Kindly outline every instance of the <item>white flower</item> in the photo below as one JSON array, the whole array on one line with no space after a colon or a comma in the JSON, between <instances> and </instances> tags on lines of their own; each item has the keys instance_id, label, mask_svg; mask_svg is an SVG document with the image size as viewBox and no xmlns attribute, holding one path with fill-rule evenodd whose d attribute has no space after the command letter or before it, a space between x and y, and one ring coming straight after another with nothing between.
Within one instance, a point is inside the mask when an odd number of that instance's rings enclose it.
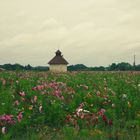
<instances>
[{"instance_id":1,"label":"white flower","mask_svg":"<svg viewBox=\"0 0 140 140\"><path fill-rule=\"evenodd\" d=\"M80 108L81 109L77 109L77 112L82 112L84 110Z\"/></svg>"},{"instance_id":2,"label":"white flower","mask_svg":"<svg viewBox=\"0 0 140 140\"><path fill-rule=\"evenodd\" d=\"M87 113L91 113L87 110L83 110L83 112Z\"/></svg>"},{"instance_id":3,"label":"white flower","mask_svg":"<svg viewBox=\"0 0 140 140\"><path fill-rule=\"evenodd\" d=\"M6 134L6 127L2 127L2 134Z\"/></svg>"},{"instance_id":4,"label":"white flower","mask_svg":"<svg viewBox=\"0 0 140 140\"><path fill-rule=\"evenodd\" d=\"M39 111L41 114L42 110L42 105L40 105L39 107Z\"/></svg>"},{"instance_id":5,"label":"white flower","mask_svg":"<svg viewBox=\"0 0 140 140\"><path fill-rule=\"evenodd\" d=\"M82 110L84 109L79 108L75 111L78 111L76 112L77 116L80 116L80 112L84 111Z\"/></svg>"},{"instance_id":6,"label":"white flower","mask_svg":"<svg viewBox=\"0 0 140 140\"><path fill-rule=\"evenodd\" d=\"M138 87L140 87L140 84L138 84Z\"/></svg>"},{"instance_id":7,"label":"white flower","mask_svg":"<svg viewBox=\"0 0 140 140\"><path fill-rule=\"evenodd\" d=\"M115 104L112 104L113 109L115 106Z\"/></svg>"},{"instance_id":8,"label":"white flower","mask_svg":"<svg viewBox=\"0 0 140 140\"><path fill-rule=\"evenodd\" d=\"M124 93L122 96L123 99L126 99L127 97L126 93L125 95Z\"/></svg>"}]
</instances>

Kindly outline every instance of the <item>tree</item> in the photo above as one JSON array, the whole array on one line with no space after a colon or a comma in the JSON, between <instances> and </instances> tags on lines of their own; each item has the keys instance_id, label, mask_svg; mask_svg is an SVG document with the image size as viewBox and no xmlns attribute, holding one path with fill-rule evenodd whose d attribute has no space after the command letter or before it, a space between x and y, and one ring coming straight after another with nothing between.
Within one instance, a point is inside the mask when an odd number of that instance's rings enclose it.
<instances>
[{"instance_id":1,"label":"tree","mask_svg":"<svg viewBox=\"0 0 140 140\"><path fill-rule=\"evenodd\" d=\"M25 70L32 70L32 66L28 64L29 65L25 66Z\"/></svg>"},{"instance_id":2,"label":"tree","mask_svg":"<svg viewBox=\"0 0 140 140\"><path fill-rule=\"evenodd\" d=\"M136 65L138 66L135 66L135 70L138 71L140 71L140 65Z\"/></svg>"},{"instance_id":3,"label":"tree","mask_svg":"<svg viewBox=\"0 0 140 140\"><path fill-rule=\"evenodd\" d=\"M105 67L101 66L97 67L93 67L89 68L89 70L94 71L105 71Z\"/></svg>"},{"instance_id":4,"label":"tree","mask_svg":"<svg viewBox=\"0 0 140 140\"><path fill-rule=\"evenodd\" d=\"M117 70L122 70L123 71L128 70L132 70L132 66L128 63L122 62L118 64L117 65Z\"/></svg>"},{"instance_id":5,"label":"tree","mask_svg":"<svg viewBox=\"0 0 140 140\"><path fill-rule=\"evenodd\" d=\"M117 70L117 64L116 63L112 63L109 69L112 70Z\"/></svg>"},{"instance_id":6,"label":"tree","mask_svg":"<svg viewBox=\"0 0 140 140\"><path fill-rule=\"evenodd\" d=\"M85 65L81 64L76 64L78 65L74 65L68 66L68 70L71 71L83 71L88 69Z\"/></svg>"}]
</instances>

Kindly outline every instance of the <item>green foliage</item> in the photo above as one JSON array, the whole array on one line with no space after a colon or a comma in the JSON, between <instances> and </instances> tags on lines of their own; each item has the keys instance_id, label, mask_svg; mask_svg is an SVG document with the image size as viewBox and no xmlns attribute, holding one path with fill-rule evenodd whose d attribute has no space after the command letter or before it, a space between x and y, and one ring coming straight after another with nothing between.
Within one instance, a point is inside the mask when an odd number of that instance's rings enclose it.
<instances>
[{"instance_id":1,"label":"green foliage","mask_svg":"<svg viewBox=\"0 0 140 140\"><path fill-rule=\"evenodd\" d=\"M83 64L79 64L73 65L68 66L68 71L109 71L107 70L112 71L132 71L130 70L135 71L140 71L140 65L136 65L132 66L131 64L124 62L123 62L116 64L117 63L113 63L107 67L103 66L98 66L98 67L96 66L92 67L88 67ZM3 64L5 65L0 65L0 67L2 71L5 70L10 70L21 71L19 70L28 71L48 71L49 69L49 67L47 66L38 66L34 67L29 64L25 66L23 66L19 64Z\"/></svg>"},{"instance_id":2,"label":"green foliage","mask_svg":"<svg viewBox=\"0 0 140 140\"><path fill-rule=\"evenodd\" d=\"M0 131L4 127L6 127L6 134L0 133L0 139L65 139L94 139L115 139L119 138L122 139L140 139L139 133L140 123L140 106L139 102L140 96L140 73L138 72L78 72L63 74L56 74L41 72L26 72L16 71L14 72L4 72L0 73L0 116L12 114L15 124L10 124L6 121L0 120ZM20 112L22 112L22 116L20 120L17 119Z\"/></svg>"}]
</instances>

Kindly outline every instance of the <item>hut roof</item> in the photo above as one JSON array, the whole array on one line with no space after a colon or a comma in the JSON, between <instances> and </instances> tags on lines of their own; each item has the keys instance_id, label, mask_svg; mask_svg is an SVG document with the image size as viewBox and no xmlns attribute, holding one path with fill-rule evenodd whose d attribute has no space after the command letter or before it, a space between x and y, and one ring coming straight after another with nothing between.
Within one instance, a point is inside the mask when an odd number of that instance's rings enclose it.
<instances>
[{"instance_id":1,"label":"hut roof","mask_svg":"<svg viewBox=\"0 0 140 140\"><path fill-rule=\"evenodd\" d=\"M60 50L58 50L57 52L56 50L56 56L53 58L51 58L53 59L49 61L48 64L68 64L68 62L62 57L64 56L60 54L62 54Z\"/></svg>"}]
</instances>

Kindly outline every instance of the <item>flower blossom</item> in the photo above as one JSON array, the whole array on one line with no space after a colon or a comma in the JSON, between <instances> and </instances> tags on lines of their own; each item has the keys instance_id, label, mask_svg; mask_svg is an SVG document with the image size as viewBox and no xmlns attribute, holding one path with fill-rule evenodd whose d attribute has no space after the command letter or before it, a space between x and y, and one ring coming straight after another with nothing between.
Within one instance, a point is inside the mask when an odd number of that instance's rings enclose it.
<instances>
[{"instance_id":1,"label":"flower blossom","mask_svg":"<svg viewBox=\"0 0 140 140\"><path fill-rule=\"evenodd\" d=\"M112 120L108 120L108 125L111 126L113 125L113 121Z\"/></svg>"},{"instance_id":2,"label":"flower blossom","mask_svg":"<svg viewBox=\"0 0 140 140\"><path fill-rule=\"evenodd\" d=\"M37 96L34 96L34 102L38 101L37 100Z\"/></svg>"},{"instance_id":3,"label":"flower blossom","mask_svg":"<svg viewBox=\"0 0 140 140\"><path fill-rule=\"evenodd\" d=\"M20 92L19 95L23 97L26 95L25 92Z\"/></svg>"},{"instance_id":4,"label":"flower blossom","mask_svg":"<svg viewBox=\"0 0 140 140\"><path fill-rule=\"evenodd\" d=\"M115 104L112 104L112 108L115 108Z\"/></svg>"},{"instance_id":5,"label":"flower blossom","mask_svg":"<svg viewBox=\"0 0 140 140\"><path fill-rule=\"evenodd\" d=\"M42 110L42 105L40 105L39 107L39 111L41 114Z\"/></svg>"},{"instance_id":6,"label":"flower blossom","mask_svg":"<svg viewBox=\"0 0 140 140\"><path fill-rule=\"evenodd\" d=\"M104 109L99 109L101 110L97 113L102 116L102 114L103 116L106 111L105 109Z\"/></svg>"},{"instance_id":7,"label":"flower blossom","mask_svg":"<svg viewBox=\"0 0 140 140\"><path fill-rule=\"evenodd\" d=\"M97 91L96 95L99 96L101 95L100 91Z\"/></svg>"},{"instance_id":8,"label":"flower blossom","mask_svg":"<svg viewBox=\"0 0 140 140\"><path fill-rule=\"evenodd\" d=\"M6 134L6 127L2 127L2 134Z\"/></svg>"},{"instance_id":9,"label":"flower blossom","mask_svg":"<svg viewBox=\"0 0 140 140\"><path fill-rule=\"evenodd\" d=\"M14 104L17 106L19 105L19 101L17 99Z\"/></svg>"},{"instance_id":10,"label":"flower blossom","mask_svg":"<svg viewBox=\"0 0 140 140\"><path fill-rule=\"evenodd\" d=\"M2 115L1 117L0 115L0 120L6 122L7 124L11 124L12 125L16 123L14 119L13 120L13 115Z\"/></svg>"},{"instance_id":11,"label":"flower blossom","mask_svg":"<svg viewBox=\"0 0 140 140\"><path fill-rule=\"evenodd\" d=\"M22 112L19 112L18 116L17 117L19 123L23 117Z\"/></svg>"}]
</instances>

